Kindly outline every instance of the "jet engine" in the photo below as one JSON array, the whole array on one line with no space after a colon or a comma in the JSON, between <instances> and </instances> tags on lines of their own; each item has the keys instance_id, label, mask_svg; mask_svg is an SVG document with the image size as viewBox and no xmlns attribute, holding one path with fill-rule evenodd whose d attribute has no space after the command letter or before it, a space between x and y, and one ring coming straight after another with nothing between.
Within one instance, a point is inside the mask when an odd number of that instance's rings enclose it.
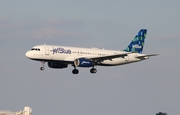
<instances>
[{"instance_id":1,"label":"jet engine","mask_svg":"<svg viewBox=\"0 0 180 115\"><path fill-rule=\"evenodd\" d=\"M60 69L69 67L68 66L68 64L59 62L48 62L48 67L53 68Z\"/></svg>"},{"instance_id":2,"label":"jet engine","mask_svg":"<svg viewBox=\"0 0 180 115\"><path fill-rule=\"evenodd\" d=\"M77 67L92 67L94 65L92 61L89 59L81 58L77 58L79 59L74 60L74 65Z\"/></svg>"}]
</instances>

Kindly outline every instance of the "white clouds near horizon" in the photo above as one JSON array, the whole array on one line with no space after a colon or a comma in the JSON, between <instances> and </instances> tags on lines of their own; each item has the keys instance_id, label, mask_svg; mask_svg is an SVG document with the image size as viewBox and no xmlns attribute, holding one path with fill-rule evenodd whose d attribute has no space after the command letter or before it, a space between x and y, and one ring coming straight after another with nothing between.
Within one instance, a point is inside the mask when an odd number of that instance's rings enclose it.
<instances>
[{"instance_id":1,"label":"white clouds near horizon","mask_svg":"<svg viewBox=\"0 0 180 115\"><path fill-rule=\"evenodd\" d=\"M33 23L36 21L17 22L7 21L0 21L0 38L3 39L9 39L14 37L15 36L19 39L46 39L61 38L59 39L71 38L75 37L75 38L79 37L80 38L84 37L83 33L78 32L66 31L68 30L63 30L63 28L73 28L77 26L81 26L82 25L80 21L76 20L59 20L51 19L49 20L37 23ZM7 23L4 23L5 22ZM12 34L9 34L10 33Z\"/></svg>"}]
</instances>

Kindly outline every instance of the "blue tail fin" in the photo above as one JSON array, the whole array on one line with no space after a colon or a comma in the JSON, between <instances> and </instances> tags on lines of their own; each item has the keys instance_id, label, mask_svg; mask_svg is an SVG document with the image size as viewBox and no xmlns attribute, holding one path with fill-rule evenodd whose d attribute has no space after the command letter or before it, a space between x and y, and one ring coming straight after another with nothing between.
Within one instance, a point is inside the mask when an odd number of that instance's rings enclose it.
<instances>
[{"instance_id":1,"label":"blue tail fin","mask_svg":"<svg viewBox=\"0 0 180 115\"><path fill-rule=\"evenodd\" d=\"M141 29L138 33L134 38L127 48L125 49L124 50L124 51L129 52L142 53L144 45L146 35L147 31L146 29Z\"/></svg>"}]
</instances>

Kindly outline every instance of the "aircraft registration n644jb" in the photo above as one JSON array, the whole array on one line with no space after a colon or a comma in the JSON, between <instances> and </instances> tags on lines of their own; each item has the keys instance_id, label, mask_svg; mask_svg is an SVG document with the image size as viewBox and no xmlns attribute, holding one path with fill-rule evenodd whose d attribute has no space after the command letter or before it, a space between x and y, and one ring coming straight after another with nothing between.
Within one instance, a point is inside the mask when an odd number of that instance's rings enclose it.
<instances>
[{"instance_id":1,"label":"aircraft registration n644jb","mask_svg":"<svg viewBox=\"0 0 180 115\"><path fill-rule=\"evenodd\" d=\"M30 51L26 52L26 57L32 60L39 61L41 61L42 65L43 66L39 69L44 71L45 67L44 69L45 62L47 62L49 67L51 68L60 69L66 68L69 66L67 65L71 65L75 68L72 71L73 74L78 74L79 72L80 71L76 68L79 67L91 67L90 72L91 73L96 73L98 69L95 69L95 66L114 66L132 63L134 62L138 62L149 58L151 56L155 56L159 54L142 54L143 49L145 41L147 30L145 29L141 29L131 42L127 47L127 48L121 51L117 50L109 50L94 48L89 48L69 47L65 46L43 45L34 46Z\"/></svg>"}]
</instances>

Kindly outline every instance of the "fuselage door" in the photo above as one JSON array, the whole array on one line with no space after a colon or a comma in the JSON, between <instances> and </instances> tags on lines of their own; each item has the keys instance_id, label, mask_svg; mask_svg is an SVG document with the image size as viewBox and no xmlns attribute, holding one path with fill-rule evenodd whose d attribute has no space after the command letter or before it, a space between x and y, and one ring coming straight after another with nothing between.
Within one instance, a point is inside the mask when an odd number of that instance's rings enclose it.
<instances>
[{"instance_id":1,"label":"fuselage door","mask_svg":"<svg viewBox=\"0 0 180 115\"><path fill-rule=\"evenodd\" d=\"M44 44L45 51L45 55L49 55L49 47L45 45Z\"/></svg>"}]
</instances>

